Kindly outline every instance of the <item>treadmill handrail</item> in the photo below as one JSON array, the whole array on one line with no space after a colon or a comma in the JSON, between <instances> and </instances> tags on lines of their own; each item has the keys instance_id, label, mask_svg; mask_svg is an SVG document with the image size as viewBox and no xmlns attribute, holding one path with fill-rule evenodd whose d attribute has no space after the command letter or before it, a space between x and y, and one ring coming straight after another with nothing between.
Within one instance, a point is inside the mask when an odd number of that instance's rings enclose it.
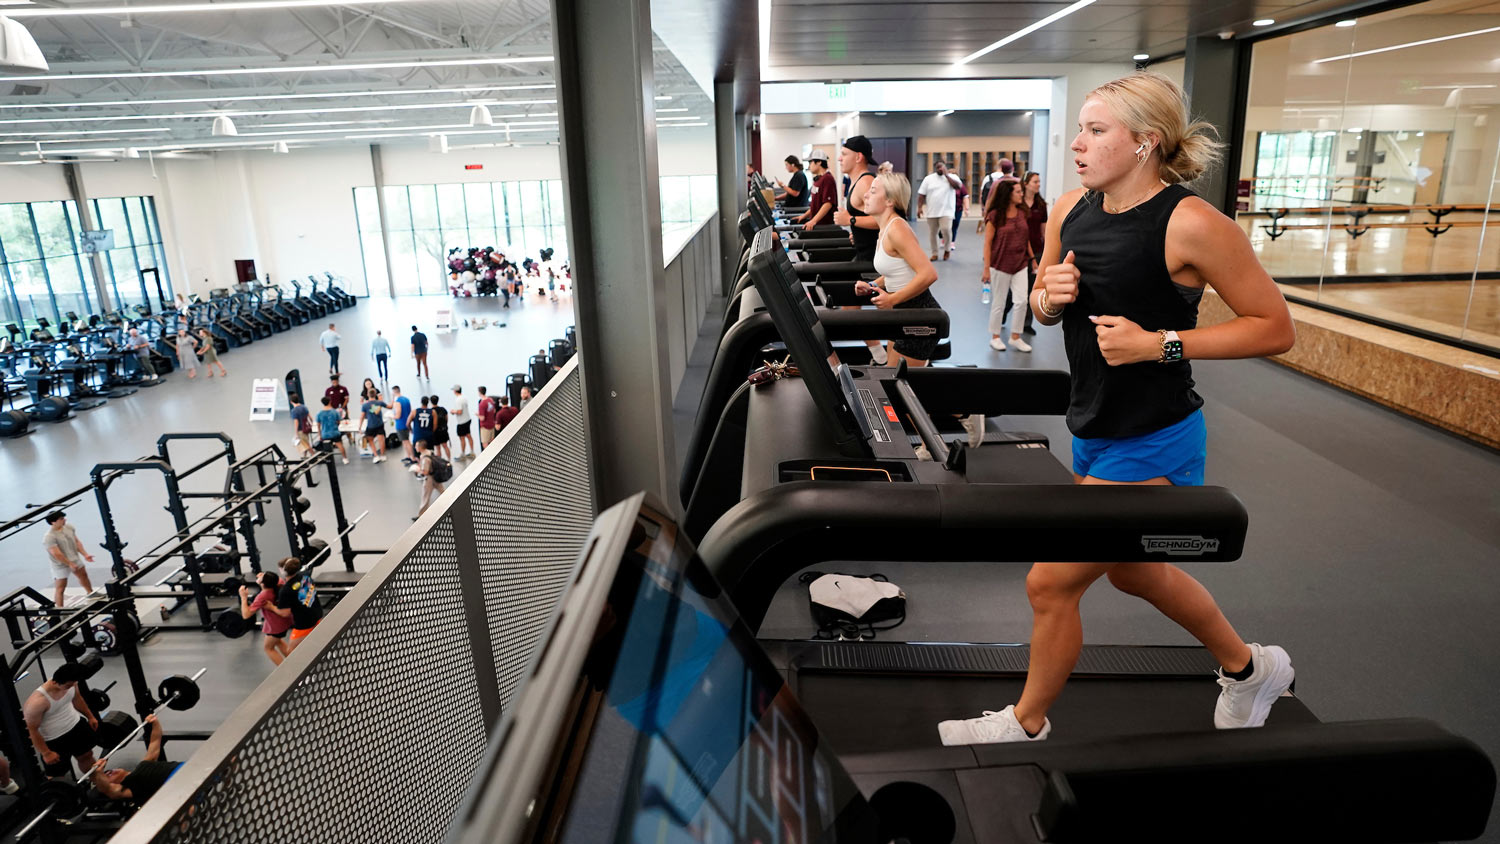
<instances>
[{"instance_id":1,"label":"treadmill handrail","mask_svg":"<svg viewBox=\"0 0 1500 844\"><path fill-rule=\"evenodd\" d=\"M1248 526L1248 512L1235 494L1221 487L872 483L800 481L776 485L745 498L717 519L698 545L698 552L752 629L757 629L780 583L805 567L833 560L859 559L924 562L1228 562L1240 558Z\"/></svg>"}]
</instances>

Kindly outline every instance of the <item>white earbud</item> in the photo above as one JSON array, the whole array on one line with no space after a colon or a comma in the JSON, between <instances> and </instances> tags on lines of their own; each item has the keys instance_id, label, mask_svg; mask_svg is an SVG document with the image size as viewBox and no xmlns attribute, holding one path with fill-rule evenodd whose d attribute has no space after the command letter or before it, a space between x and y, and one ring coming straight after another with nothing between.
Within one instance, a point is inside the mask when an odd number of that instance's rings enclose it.
<instances>
[{"instance_id":1,"label":"white earbud","mask_svg":"<svg viewBox=\"0 0 1500 844\"><path fill-rule=\"evenodd\" d=\"M1135 152L1135 154L1139 155L1143 153L1146 147L1144 143L1140 144Z\"/></svg>"}]
</instances>

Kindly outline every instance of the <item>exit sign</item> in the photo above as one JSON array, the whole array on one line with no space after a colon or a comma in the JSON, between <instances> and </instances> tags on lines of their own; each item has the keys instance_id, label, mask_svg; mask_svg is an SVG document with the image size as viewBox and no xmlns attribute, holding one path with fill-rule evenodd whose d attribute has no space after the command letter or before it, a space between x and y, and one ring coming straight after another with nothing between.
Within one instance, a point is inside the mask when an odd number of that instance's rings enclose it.
<instances>
[{"instance_id":1,"label":"exit sign","mask_svg":"<svg viewBox=\"0 0 1500 844\"><path fill-rule=\"evenodd\" d=\"M468 164L464 166L464 170L482 170L484 165L480 164Z\"/></svg>"},{"instance_id":2,"label":"exit sign","mask_svg":"<svg viewBox=\"0 0 1500 844\"><path fill-rule=\"evenodd\" d=\"M846 99L849 94L849 85L845 83L831 84L826 85L826 94L829 99Z\"/></svg>"}]
</instances>

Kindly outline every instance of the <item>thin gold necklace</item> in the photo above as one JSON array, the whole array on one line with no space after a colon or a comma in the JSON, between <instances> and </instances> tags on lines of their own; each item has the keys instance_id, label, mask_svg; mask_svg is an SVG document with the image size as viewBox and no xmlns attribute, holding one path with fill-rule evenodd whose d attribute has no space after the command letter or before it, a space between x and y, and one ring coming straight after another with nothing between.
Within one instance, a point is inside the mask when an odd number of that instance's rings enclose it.
<instances>
[{"instance_id":1,"label":"thin gold necklace","mask_svg":"<svg viewBox=\"0 0 1500 844\"><path fill-rule=\"evenodd\" d=\"M1103 203L1106 211L1112 214L1118 214L1135 207L1151 198L1163 188L1166 186L1166 182L1160 181L1158 186L1154 187L1145 195L1131 203L1122 207L1118 206L1111 209L1107 201Z\"/></svg>"}]
</instances>

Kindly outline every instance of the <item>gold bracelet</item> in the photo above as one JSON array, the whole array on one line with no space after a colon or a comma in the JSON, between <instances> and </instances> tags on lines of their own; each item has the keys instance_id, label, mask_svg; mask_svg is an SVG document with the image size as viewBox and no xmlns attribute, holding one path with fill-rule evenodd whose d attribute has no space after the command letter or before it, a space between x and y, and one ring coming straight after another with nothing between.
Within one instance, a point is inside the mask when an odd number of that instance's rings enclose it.
<instances>
[{"instance_id":1,"label":"gold bracelet","mask_svg":"<svg viewBox=\"0 0 1500 844\"><path fill-rule=\"evenodd\" d=\"M1060 318L1063 314L1063 310L1059 310L1054 313L1050 308L1047 292L1044 288L1039 295L1039 309L1043 316L1052 319Z\"/></svg>"}]
</instances>

